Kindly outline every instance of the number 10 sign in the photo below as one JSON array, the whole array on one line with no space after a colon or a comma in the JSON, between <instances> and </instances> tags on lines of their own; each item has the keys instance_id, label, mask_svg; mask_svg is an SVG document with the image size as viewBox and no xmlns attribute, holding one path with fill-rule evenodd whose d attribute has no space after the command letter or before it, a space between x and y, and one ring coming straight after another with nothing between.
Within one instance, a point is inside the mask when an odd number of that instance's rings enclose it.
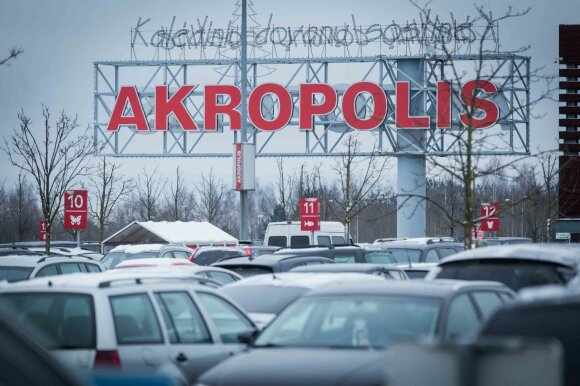
<instances>
[{"instance_id":1,"label":"number 10 sign","mask_svg":"<svg viewBox=\"0 0 580 386\"><path fill-rule=\"evenodd\" d=\"M88 197L87 190L71 190L65 191L64 198L65 203L64 206L64 228L69 229L87 229L87 211Z\"/></svg>"}]
</instances>

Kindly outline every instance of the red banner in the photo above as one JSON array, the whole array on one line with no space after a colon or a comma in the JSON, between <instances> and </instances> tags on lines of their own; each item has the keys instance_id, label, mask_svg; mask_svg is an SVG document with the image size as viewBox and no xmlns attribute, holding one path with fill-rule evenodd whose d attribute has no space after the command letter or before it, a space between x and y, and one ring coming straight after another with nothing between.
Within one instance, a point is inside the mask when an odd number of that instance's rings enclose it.
<instances>
[{"instance_id":1,"label":"red banner","mask_svg":"<svg viewBox=\"0 0 580 386\"><path fill-rule=\"evenodd\" d=\"M88 225L88 217L87 213L88 205L88 194L87 190L70 190L65 192L64 197L65 204L64 205L64 229L86 229Z\"/></svg>"}]
</instances>

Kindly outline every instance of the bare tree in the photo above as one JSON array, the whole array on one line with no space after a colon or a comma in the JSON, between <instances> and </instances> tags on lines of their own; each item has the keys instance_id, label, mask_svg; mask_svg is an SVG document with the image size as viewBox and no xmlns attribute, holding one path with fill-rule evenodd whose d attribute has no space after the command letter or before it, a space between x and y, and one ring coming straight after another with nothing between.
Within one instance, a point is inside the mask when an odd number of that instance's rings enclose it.
<instances>
[{"instance_id":1,"label":"bare tree","mask_svg":"<svg viewBox=\"0 0 580 386\"><path fill-rule=\"evenodd\" d=\"M227 192L225 183L214 174L211 168L208 174L202 174L200 181L195 188L197 198L196 201L196 209L197 219L200 221L206 221L213 224L217 223L222 219L223 213L224 198Z\"/></svg>"},{"instance_id":2,"label":"bare tree","mask_svg":"<svg viewBox=\"0 0 580 386\"><path fill-rule=\"evenodd\" d=\"M282 159L277 159L278 180L276 181L275 186L278 198L276 207L274 208L274 212L277 212L277 217L284 215L284 219L277 218L278 221L288 220L292 220L292 218L295 213L297 206L297 200L294 194L296 179L294 175L286 172Z\"/></svg>"},{"instance_id":3,"label":"bare tree","mask_svg":"<svg viewBox=\"0 0 580 386\"><path fill-rule=\"evenodd\" d=\"M0 66L3 65L7 65L9 61L15 58L22 53L23 53L23 49L22 48L18 48L14 47L12 48L11 48L8 56L3 59L0 59Z\"/></svg>"},{"instance_id":4,"label":"bare tree","mask_svg":"<svg viewBox=\"0 0 580 386\"><path fill-rule=\"evenodd\" d=\"M334 198L335 206L329 206L334 213L337 207L339 211L337 215L346 227L347 236L350 234L350 225L353 218L358 215L366 208L384 199L384 193L380 188L380 183L387 166L389 158L385 156L373 155L362 157L359 156L361 144L357 137L351 134L344 142L346 149L345 153L336 159L335 165L332 169L336 174L339 180L339 194Z\"/></svg>"},{"instance_id":5,"label":"bare tree","mask_svg":"<svg viewBox=\"0 0 580 386\"><path fill-rule=\"evenodd\" d=\"M50 115L48 107L43 107L44 129L42 135L36 136L31 129L32 121L22 110L18 115L20 125L9 138L5 140L4 149L7 153L12 164L33 177L34 184L40 196L42 213L46 224L46 232L50 235L53 221L61 207L64 191L71 188L76 179L88 173L87 161L92 145L89 137L83 136L74 136L79 126L76 117L66 115L64 111L59 114L54 129L50 124ZM50 253L50 240L48 237L45 244L47 253Z\"/></svg>"},{"instance_id":6,"label":"bare tree","mask_svg":"<svg viewBox=\"0 0 580 386\"><path fill-rule=\"evenodd\" d=\"M450 142L455 144L455 154L446 158L441 158L437 155L428 155L427 160L431 164L433 173L445 179L449 178L461 187L461 210L451 213L445 204L428 196L421 197L440 209L449 221L462 229L462 238L466 247L471 247L473 227L484 219L479 214L476 192L480 180L492 175L517 176L519 163L531 157L526 155L505 159L498 163L489 162L486 154L497 147L499 143L509 148L509 143L499 135L488 134L478 123L482 118L481 100L491 99L495 93L485 89L485 84L494 80L502 82L496 92L501 92L511 80L508 76L498 74L503 64L493 64L485 60L490 38L497 40L496 29L499 23L506 22L528 14L529 9L518 12L509 7L505 13L495 16L481 6L475 5L475 14L470 19L471 25L482 25L482 30L470 46L473 58L468 67L455 59L455 47L447 45L446 41L438 41L436 49L444 54L438 57L433 56L432 61L440 66L440 75L435 71L435 81L447 81L451 86L451 94L452 106L459 107L463 115L461 121L455 129L447 130ZM552 94L551 77L541 74L541 69L536 69L530 72L530 81L525 87L530 87L530 82L545 82L545 88L536 93L534 97L528 100L519 100L517 96L500 111L496 122L511 122L514 116L523 116L532 107ZM419 9L421 20L429 18L428 2L422 5L416 0L410 2ZM502 206L502 211L507 211L513 206L531 198L531 194L527 194ZM461 95L461 91L468 80L473 81L473 95ZM528 47L509 51L514 54L523 54Z\"/></svg>"},{"instance_id":7,"label":"bare tree","mask_svg":"<svg viewBox=\"0 0 580 386\"><path fill-rule=\"evenodd\" d=\"M12 227L16 227L16 235L15 237L17 241L24 241L32 236L33 232L37 230L36 220L39 219L38 209L35 203L36 199L32 195L31 187L28 183L24 174L21 171L14 186L9 195L9 206L10 222Z\"/></svg>"},{"instance_id":8,"label":"bare tree","mask_svg":"<svg viewBox=\"0 0 580 386\"><path fill-rule=\"evenodd\" d=\"M152 173L150 173L143 167L142 174L138 175L137 184L137 196L138 210L141 218L150 221L156 219L159 207L160 198L166 186L166 180L156 177L157 172L157 168L154 169Z\"/></svg>"},{"instance_id":9,"label":"bare tree","mask_svg":"<svg viewBox=\"0 0 580 386\"><path fill-rule=\"evenodd\" d=\"M166 198L167 208L167 217L172 221L185 221L192 218L192 214L195 204L193 195L186 190L186 184L180 167L176 168L175 180L170 185L169 194Z\"/></svg>"},{"instance_id":10,"label":"bare tree","mask_svg":"<svg viewBox=\"0 0 580 386\"><path fill-rule=\"evenodd\" d=\"M134 187L133 180L121 175L119 170L120 166L111 162L107 162L106 157L103 157L96 169L96 173L89 178L88 182L91 199L89 199L89 212L91 216L97 220L99 231L99 243L101 249L105 233L105 226L109 225L109 220L114 212L115 208L122 198L128 194Z\"/></svg>"}]
</instances>

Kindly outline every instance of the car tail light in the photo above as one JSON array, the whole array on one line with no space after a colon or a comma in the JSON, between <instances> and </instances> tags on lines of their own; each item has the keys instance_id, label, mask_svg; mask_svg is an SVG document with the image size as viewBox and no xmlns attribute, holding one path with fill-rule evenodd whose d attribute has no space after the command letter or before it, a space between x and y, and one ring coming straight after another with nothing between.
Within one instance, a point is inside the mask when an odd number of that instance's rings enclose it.
<instances>
[{"instance_id":1,"label":"car tail light","mask_svg":"<svg viewBox=\"0 0 580 386\"><path fill-rule=\"evenodd\" d=\"M251 248L246 248L245 251L245 255L248 256L252 256L252 252Z\"/></svg>"},{"instance_id":2,"label":"car tail light","mask_svg":"<svg viewBox=\"0 0 580 386\"><path fill-rule=\"evenodd\" d=\"M119 368L121 367L121 363L120 359L119 352L115 350L111 351L97 351L95 359L95 367L100 367Z\"/></svg>"}]
</instances>

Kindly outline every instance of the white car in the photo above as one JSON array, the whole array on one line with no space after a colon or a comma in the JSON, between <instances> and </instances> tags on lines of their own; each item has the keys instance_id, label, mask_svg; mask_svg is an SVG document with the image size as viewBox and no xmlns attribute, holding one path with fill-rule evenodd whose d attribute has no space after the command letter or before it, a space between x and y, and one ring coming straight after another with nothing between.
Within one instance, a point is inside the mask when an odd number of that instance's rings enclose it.
<instances>
[{"instance_id":1,"label":"white car","mask_svg":"<svg viewBox=\"0 0 580 386\"><path fill-rule=\"evenodd\" d=\"M43 332L52 342L46 348L57 357L76 369L89 371L98 368L116 368L130 373L157 374L169 377L178 385L191 385L201 373L246 347L239 340L239 334L255 330L256 326L239 307L217 292L208 281L151 274L114 274L106 272L99 274L80 274L34 280L13 284L0 290L0 301L4 301L16 311L16 320L29 322Z\"/></svg>"},{"instance_id":2,"label":"white car","mask_svg":"<svg viewBox=\"0 0 580 386\"><path fill-rule=\"evenodd\" d=\"M41 277L70 274L82 272L97 273L106 270L100 263L89 258L80 256L76 257L52 256L24 255L8 255L6 256L0 256L0 281L4 280L8 282L13 282Z\"/></svg>"}]
</instances>

